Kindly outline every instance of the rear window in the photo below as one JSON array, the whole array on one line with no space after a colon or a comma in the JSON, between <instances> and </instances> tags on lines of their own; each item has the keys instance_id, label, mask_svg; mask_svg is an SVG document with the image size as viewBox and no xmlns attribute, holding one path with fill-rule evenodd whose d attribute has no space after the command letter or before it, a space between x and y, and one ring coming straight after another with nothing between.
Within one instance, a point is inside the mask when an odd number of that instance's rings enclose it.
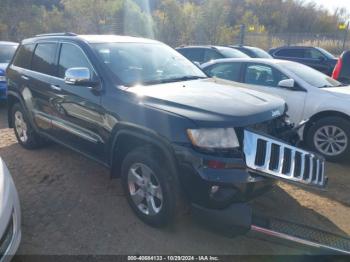
<instances>
[{"instance_id":1,"label":"rear window","mask_svg":"<svg viewBox=\"0 0 350 262\"><path fill-rule=\"evenodd\" d=\"M38 44L35 50L32 63L32 70L38 72L49 75L55 75L56 72L55 59L57 44L55 43L45 43L41 44Z\"/></svg>"},{"instance_id":2,"label":"rear window","mask_svg":"<svg viewBox=\"0 0 350 262\"><path fill-rule=\"evenodd\" d=\"M27 44L25 45L21 45L14 59L13 65L23 68L28 69L30 69L31 61L34 48L35 45L33 44Z\"/></svg>"},{"instance_id":3,"label":"rear window","mask_svg":"<svg viewBox=\"0 0 350 262\"><path fill-rule=\"evenodd\" d=\"M301 58L304 58L304 50L302 49L283 49L278 51L274 54L277 56L282 57Z\"/></svg>"},{"instance_id":4,"label":"rear window","mask_svg":"<svg viewBox=\"0 0 350 262\"><path fill-rule=\"evenodd\" d=\"M218 49L223 56L227 58L249 58L249 56L242 52L238 50L232 48L224 47L219 47Z\"/></svg>"}]
</instances>

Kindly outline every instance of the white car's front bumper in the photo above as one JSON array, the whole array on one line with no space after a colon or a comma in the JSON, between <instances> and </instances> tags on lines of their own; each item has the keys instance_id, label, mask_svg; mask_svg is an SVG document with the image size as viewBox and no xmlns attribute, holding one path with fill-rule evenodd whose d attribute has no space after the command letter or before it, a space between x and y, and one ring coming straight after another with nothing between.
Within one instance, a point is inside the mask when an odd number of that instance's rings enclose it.
<instances>
[{"instance_id":1,"label":"white car's front bumper","mask_svg":"<svg viewBox=\"0 0 350 262\"><path fill-rule=\"evenodd\" d=\"M4 162L0 159L0 262L5 262L10 261L12 257L16 252L19 246L21 239L21 217L19 200L17 191L12 178Z\"/></svg>"}]
</instances>

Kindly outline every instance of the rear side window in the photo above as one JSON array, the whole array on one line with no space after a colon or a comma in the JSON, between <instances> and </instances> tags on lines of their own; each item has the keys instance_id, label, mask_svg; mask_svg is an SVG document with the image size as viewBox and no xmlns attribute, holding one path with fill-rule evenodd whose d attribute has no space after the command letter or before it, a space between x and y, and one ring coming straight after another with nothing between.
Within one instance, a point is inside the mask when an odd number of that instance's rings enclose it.
<instances>
[{"instance_id":1,"label":"rear side window","mask_svg":"<svg viewBox=\"0 0 350 262\"><path fill-rule=\"evenodd\" d=\"M282 57L301 58L304 58L304 50L302 49L283 49L278 51L274 54L277 56Z\"/></svg>"},{"instance_id":2,"label":"rear side window","mask_svg":"<svg viewBox=\"0 0 350 262\"><path fill-rule=\"evenodd\" d=\"M41 43L43 44L38 44L35 50L34 55L32 61L32 70L38 72L48 75L50 75L54 76L56 72L55 58L56 54L57 44L55 43Z\"/></svg>"},{"instance_id":3,"label":"rear side window","mask_svg":"<svg viewBox=\"0 0 350 262\"><path fill-rule=\"evenodd\" d=\"M14 59L13 65L23 68L28 69L30 69L33 51L35 45L33 44L28 44L24 45L21 45Z\"/></svg>"},{"instance_id":4,"label":"rear side window","mask_svg":"<svg viewBox=\"0 0 350 262\"><path fill-rule=\"evenodd\" d=\"M91 74L93 73L93 69L86 56L80 48L74 45L70 44L67 44L63 43L61 49L59 61L58 76L58 77L63 78L65 77L65 73L67 69L77 67L82 67L87 68L90 70Z\"/></svg>"},{"instance_id":5,"label":"rear side window","mask_svg":"<svg viewBox=\"0 0 350 262\"><path fill-rule=\"evenodd\" d=\"M238 82L240 79L241 67L241 63L222 63L224 64L219 64L212 66L206 70L204 71L211 77L216 77L224 79Z\"/></svg>"}]
</instances>

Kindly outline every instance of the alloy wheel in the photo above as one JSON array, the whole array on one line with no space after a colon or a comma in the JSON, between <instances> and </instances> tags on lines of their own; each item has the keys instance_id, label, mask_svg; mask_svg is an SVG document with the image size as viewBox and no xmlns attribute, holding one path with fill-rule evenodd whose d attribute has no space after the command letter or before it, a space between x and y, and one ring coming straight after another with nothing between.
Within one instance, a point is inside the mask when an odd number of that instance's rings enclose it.
<instances>
[{"instance_id":1,"label":"alloy wheel","mask_svg":"<svg viewBox=\"0 0 350 262\"><path fill-rule=\"evenodd\" d=\"M14 117L15 115L15 128L19 138L23 143L27 142L28 138L28 130L27 125L24 119L22 112L18 111L16 111Z\"/></svg>"},{"instance_id":2,"label":"alloy wheel","mask_svg":"<svg viewBox=\"0 0 350 262\"><path fill-rule=\"evenodd\" d=\"M157 214L161 211L163 203L163 196L161 187L159 182L153 170L144 164L138 163L134 163L130 168L128 172L128 185L130 196L133 202L136 206L143 214L152 216Z\"/></svg>"},{"instance_id":3,"label":"alloy wheel","mask_svg":"<svg viewBox=\"0 0 350 262\"><path fill-rule=\"evenodd\" d=\"M329 156L336 156L344 152L346 149L348 145L348 137L344 130L336 126L330 125L326 126L323 126L316 131L314 137L314 144L317 150L323 154Z\"/></svg>"}]
</instances>

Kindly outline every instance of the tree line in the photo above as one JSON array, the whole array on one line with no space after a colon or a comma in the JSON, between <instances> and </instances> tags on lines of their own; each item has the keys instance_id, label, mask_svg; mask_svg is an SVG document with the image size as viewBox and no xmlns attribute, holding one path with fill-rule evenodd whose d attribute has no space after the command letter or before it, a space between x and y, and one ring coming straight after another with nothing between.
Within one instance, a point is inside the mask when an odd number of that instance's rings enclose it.
<instances>
[{"instance_id":1,"label":"tree line","mask_svg":"<svg viewBox=\"0 0 350 262\"><path fill-rule=\"evenodd\" d=\"M247 30L258 33L274 34L279 33L333 33L339 30L338 25L347 21L349 15L346 9L338 9L332 12L323 8L312 2L301 0L0 0L0 40L10 40L17 41L40 33L59 32L73 32L81 34L121 34L148 37L160 40L173 46L195 43L218 44L230 44L240 35L240 24L247 24Z\"/></svg>"}]
</instances>

